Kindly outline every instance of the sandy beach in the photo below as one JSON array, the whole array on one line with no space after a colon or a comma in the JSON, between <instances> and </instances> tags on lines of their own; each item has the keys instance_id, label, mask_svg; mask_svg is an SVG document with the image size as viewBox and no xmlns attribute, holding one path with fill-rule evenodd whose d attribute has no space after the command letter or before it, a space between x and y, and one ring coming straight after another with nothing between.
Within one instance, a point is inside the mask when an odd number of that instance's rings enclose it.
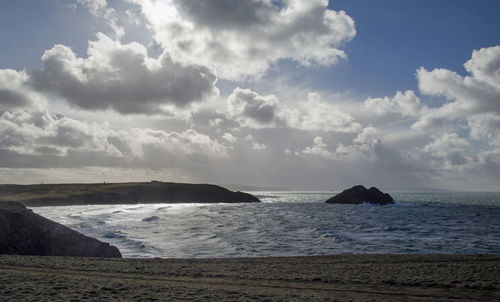
<instances>
[{"instance_id":1,"label":"sandy beach","mask_svg":"<svg viewBox=\"0 0 500 302\"><path fill-rule=\"evenodd\" d=\"M0 298L5 301L119 301L123 300L146 301L181 300L279 301L500 301L500 255L347 255L277 258L190 259L113 259L16 256L0 255Z\"/></svg>"}]
</instances>

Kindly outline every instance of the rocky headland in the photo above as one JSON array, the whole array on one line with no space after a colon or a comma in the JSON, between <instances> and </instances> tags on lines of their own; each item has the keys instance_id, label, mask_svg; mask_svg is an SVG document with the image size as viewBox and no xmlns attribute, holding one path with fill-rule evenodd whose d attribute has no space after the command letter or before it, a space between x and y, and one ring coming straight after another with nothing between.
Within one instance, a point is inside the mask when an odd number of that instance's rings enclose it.
<instances>
[{"instance_id":1,"label":"rocky headland","mask_svg":"<svg viewBox=\"0 0 500 302\"><path fill-rule=\"evenodd\" d=\"M357 204L368 203L380 205L384 205L393 204L394 202L393 198L389 194L381 192L380 190L374 187L367 189L363 185L358 185L348 189L347 189L325 201L326 203L337 204Z\"/></svg>"},{"instance_id":2,"label":"rocky headland","mask_svg":"<svg viewBox=\"0 0 500 302\"><path fill-rule=\"evenodd\" d=\"M82 234L69 228L34 213L19 202L0 202L0 254L27 255L54 256L92 257L111 258L121 258L121 254L117 248L108 244Z\"/></svg>"},{"instance_id":3,"label":"rocky headland","mask_svg":"<svg viewBox=\"0 0 500 302\"><path fill-rule=\"evenodd\" d=\"M151 181L153 182L118 183L72 184L50 184L28 185L0 185L0 200L18 201L29 207L42 206L65 205L114 204L161 203L238 203L261 202L258 198L250 194L241 192L234 192L220 186L208 184L194 184Z\"/></svg>"}]
</instances>

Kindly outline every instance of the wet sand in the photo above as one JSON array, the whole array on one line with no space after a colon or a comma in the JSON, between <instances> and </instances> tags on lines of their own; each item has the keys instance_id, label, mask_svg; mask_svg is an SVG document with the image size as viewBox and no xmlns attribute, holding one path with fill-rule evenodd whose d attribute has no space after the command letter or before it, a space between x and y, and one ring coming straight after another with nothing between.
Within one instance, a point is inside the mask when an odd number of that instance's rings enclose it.
<instances>
[{"instance_id":1,"label":"wet sand","mask_svg":"<svg viewBox=\"0 0 500 302\"><path fill-rule=\"evenodd\" d=\"M121 301L125 300L142 301L186 300L241 301L500 301L500 255L346 255L278 258L194 259L112 259L14 256L0 255L0 301Z\"/></svg>"}]
</instances>

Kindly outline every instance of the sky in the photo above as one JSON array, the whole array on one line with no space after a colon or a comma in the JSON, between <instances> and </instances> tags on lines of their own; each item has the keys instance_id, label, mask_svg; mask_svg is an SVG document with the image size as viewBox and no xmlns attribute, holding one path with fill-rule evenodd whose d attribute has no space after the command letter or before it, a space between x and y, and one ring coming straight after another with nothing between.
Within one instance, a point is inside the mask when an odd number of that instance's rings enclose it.
<instances>
[{"instance_id":1,"label":"sky","mask_svg":"<svg viewBox=\"0 0 500 302\"><path fill-rule=\"evenodd\" d=\"M285 187L300 190L338 190L358 184L394 191L498 191L500 180L500 20L497 15L500 5L496 0L471 1L327 0L22 0L18 1L0 0L0 183L26 183L165 181Z\"/></svg>"}]
</instances>

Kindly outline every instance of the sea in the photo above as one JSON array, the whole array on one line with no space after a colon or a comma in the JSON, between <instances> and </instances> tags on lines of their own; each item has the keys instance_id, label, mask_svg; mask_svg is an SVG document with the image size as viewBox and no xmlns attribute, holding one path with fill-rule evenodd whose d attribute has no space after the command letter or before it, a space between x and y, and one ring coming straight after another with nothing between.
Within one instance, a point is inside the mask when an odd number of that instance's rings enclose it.
<instances>
[{"instance_id":1,"label":"sea","mask_svg":"<svg viewBox=\"0 0 500 302\"><path fill-rule=\"evenodd\" d=\"M390 193L396 201L395 205L381 206L367 204L355 205L325 204L325 200L336 194L330 192L248 192L260 198L263 203L171 204L166 203L148 204L118 205L55 206L32 208L34 212L65 225L82 233L117 246L125 258L186 258L296 256L344 254L477 254L500 253L500 193Z\"/></svg>"}]
</instances>

